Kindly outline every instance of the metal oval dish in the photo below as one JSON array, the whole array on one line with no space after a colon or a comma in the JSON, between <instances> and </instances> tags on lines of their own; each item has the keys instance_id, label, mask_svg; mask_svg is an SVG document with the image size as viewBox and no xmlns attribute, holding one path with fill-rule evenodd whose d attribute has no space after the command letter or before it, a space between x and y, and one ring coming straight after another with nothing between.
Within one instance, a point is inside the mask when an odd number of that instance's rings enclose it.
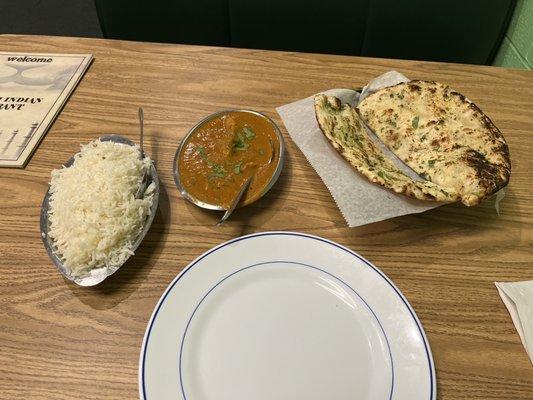
<instances>
[{"instance_id":1,"label":"metal oval dish","mask_svg":"<svg viewBox=\"0 0 533 400\"><path fill-rule=\"evenodd\" d=\"M41 236L45 248L51 260L63 276L81 286L92 286L96 285L117 271L123 264L110 269L104 268L100 268L92 270L90 275L82 278L71 276L56 252L51 239L48 235L49 229L49 221L48 217L50 193L48 188L42 203L40 218L40 226ZM143 229L138 237L133 244L132 251L136 250L146 235L153 221L158 206L159 192L159 180L153 161L148 176L148 185L155 182L155 187L153 200L149 215L145 221ZM118 135L107 135L100 137L100 141L109 141L133 146L135 143L128 139ZM75 160L73 155L63 166L67 167L71 166ZM146 153L143 152L143 158Z\"/></svg>"},{"instance_id":2,"label":"metal oval dish","mask_svg":"<svg viewBox=\"0 0 533 400\"><path fill-rule=\"evenodd\" d=\"M275 171L270 180L259 196L255 201L264 196L271 188L277 180L283 167L284 161L285 146L282 134L277 125L268 117L260 112L244 109L231 109L227 110L223 110L210 115L204 118L195 125L189 131L181 141L179 146L175 154L173 162L173 175L175 183L182 196L193 204L205 209L221 211L227 210L221 206L204 202L194 197L185 189L181 183L178 160L188 138L201 126L207 122L224 114L231 112L240 112L251 113L264 119L271 124L275 131L279 142L279 146L278 150L279 154L278 162ZM242 206L250 204L251 203L246 203Z\"/></svg>"}]
</instances>

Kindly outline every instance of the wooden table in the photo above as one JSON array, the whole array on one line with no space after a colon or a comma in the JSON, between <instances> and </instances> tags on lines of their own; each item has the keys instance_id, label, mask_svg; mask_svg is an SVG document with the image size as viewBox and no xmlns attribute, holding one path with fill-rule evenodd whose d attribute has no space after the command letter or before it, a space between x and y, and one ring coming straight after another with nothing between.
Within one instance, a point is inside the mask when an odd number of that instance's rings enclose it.
<instances>
[{"instance_id":1,"label":"wooden table","mask_svg":"<svg viewBox=\"0 0 533 400\"><path fill-rule=\"evenodd\" d=\"M531 399L533 395L533 370L509 316L492 282L532 279L533 167L533 73L492 67L219 48L154 44L90 39L0 35L2 51L94 53L95 61L25 169L0 169L0 399L133 399L138 397L137 375L139 351L147 323L155 304L170 281L193 259L213 246L240 235L267 230L294 230L319 235L348 246L373 262L396 283L414 307L427 333L435 359L439 399ZM476 102L504 133L510 148L513 170L508 192L499 217L490 201L474 208L454 205L349 230L323 183L287 134L274 107L335 87L360 87L373 77L393 68L412 78L439 80L449 84ZM52 169L57 168L83 144L109 131L138 139L137 106L145 107L145 147L155 160L162 182L160 205L155 222L139 251L116 275L96 288L84 289L64 280L49 260L39 237L39 210ZM281 125L287 144L287 162L279 181L266 197L251 206L238 211L227 226L214 227L218 214L197 209L181 198L172 181L172 159L180 138L203 116L225 108L250 108L266 113Z\"/></svg>"}]
</instances>

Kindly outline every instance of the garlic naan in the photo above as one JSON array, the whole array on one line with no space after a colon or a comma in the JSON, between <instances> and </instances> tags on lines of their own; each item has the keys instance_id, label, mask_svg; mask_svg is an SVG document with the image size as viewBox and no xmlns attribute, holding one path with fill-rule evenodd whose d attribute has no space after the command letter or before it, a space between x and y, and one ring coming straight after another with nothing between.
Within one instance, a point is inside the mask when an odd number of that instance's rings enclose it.
<instances>
[{"instance_id":1,"label":"garlic naan","mask_svg":"<svg viewBox=\"0 0 533 400\"><path fill-rule=\"evenodd\" d=\"M367 133L359 115L356 110L347 104L342 105L338 98L324 95L316 95L315 100L315 112L321 130L332 145L355 169L369 180L379 184L395 192L404 194L417 199L451 202L459 200L457 194L432 182L426 181L415 181L406 175L393 164L374 143Z\"/></svg>"},{"instance_id":2,"label":"garlic naan","mask_svg":"<svg viewBox=\"0 0 533 400\"><path fill-rule=\"evenodd\" d=\"M362 118L373 131L395 154L421 176L436 184L456 192L463 203L468 206L475 205L505 186L509 180L511 168L508 146L501 133L492 122L476 105L454 90L440 83L424 81L410 81L380 90L366 97L357 107Z\"/></svg>"}]
</instances>

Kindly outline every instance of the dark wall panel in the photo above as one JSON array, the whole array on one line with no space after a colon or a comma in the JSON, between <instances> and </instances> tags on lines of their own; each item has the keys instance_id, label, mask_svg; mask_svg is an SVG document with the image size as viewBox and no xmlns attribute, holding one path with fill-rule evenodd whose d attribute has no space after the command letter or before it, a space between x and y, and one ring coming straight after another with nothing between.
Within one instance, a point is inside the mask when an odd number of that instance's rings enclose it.
<instances>
[{"instance_id":1,"label":"dark wall panel","mask_svg":"<svg viewBox=\"0 0 533 400\"><path fill-rule=\"evenodd\" d=\"M102 37L102 35L93 0L0 0L0 33L53 35L87 37Z\"/></svg>"},{"instance_id":2,"label":"dark wall panel","mask_svg":"<svg viewBox=\"0 0 533 400\"><path fill-rule=\"evenodd\" d=\"M506 30L509 19L512 14L516 0L411 0L407 1L387 0L371 0L368 20L362 56L427 60L480 64L491 63Z\"/></svg>"}]
</instances>

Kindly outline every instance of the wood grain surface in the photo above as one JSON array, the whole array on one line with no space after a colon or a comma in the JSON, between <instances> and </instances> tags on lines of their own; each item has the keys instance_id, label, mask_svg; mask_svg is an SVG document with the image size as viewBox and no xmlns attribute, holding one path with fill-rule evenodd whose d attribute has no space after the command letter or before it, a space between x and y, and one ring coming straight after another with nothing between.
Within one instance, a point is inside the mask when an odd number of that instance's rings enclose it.
<instances>
[{"instance_id":1,"label":"wood grain surface","mask_svg":"<svg viewBox=\"0 0 533 400\"><path fill-rule=\"evenodd\" d=\"M193 259L213 246L240 235L267 230L292 230L318 235L339 242L366 257L391 278L411 302L425 328L435 359L439 399L533 399L533 369L493 282L533 279L532 254L533 189L533 72L479 66L251 50L157 44L74 38L2 35L0 41L2 51L33 52L93 53L96 59L24 170L0 168L0 399L134 399L138 397L138 359L144 331L155 304L170 281ZM417 215L405 216L349 230L326 188L286 132L274 108L332 87L359 88L372 78L393 68L412 78L435 80L447 83L477 103L503 132L511 149L512 177L498 217L490 200L475 208L452 204ZM145 147L155 160L162 183L160 205L154 225L135 256L118 273L94 289L82 288L64 280L49 260L39 237L39 210L52 169L60 167L83 144L106 133L119 133L134 140L138 139L137 106L145 108ZM226 108L250 108L266 113L281 126L287 145L287 161L280 179L267 196L253 205L237 211L228 224L214 227L221 214L198 209L181 198L172 180L172 159L181 137L203 116Z\"/></svg>"}]
</instances>

